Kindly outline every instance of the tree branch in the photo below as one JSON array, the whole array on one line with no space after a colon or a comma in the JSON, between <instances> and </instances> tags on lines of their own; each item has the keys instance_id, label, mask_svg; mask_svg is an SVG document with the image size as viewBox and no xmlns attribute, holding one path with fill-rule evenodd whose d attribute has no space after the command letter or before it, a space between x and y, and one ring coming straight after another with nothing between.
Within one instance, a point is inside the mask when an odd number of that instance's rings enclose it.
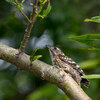
<instances>
[{"instance_id":1,"label":"tree branch","mask_svg":"<svg viewBox=\"0 0 100 100\"><path fill-rule=\"evenodd\" d=\"M32 64L32 66L30 66L30 60L28 55L24 53L23 53L18 56L15 54L18 54L19 51L18 50L7 46L1 43L0 44L0 57L1 59L11 63L12 64L13 64L20 69L24 70L28 72L30 72L41 78L50 82L57 85L60 89L62 89L65 93L70 99L71 100L91 100L91 98L87 96L87 95L80 87L70 76L70 75L62 71L61 71L58 69L43 62L38 60L35 60Z\"/></svg>"},{"instance_id":2,"label":"tree branch","mask_svg":"<svg viewBox=\"0 0 100 100\"><path fill-rule=\"evenodd\" d=\"M24 31L26 32L20 46L19 50L22 52L24 52L26 46L29 38L30 37L30 33L31 31L36 18L37 12L37 6L38 0L35 0L34 2L33 9L30 19L29 23L26 30Z\"/></svg>"},{"instance_id":3,"label":"tree branch","mask_svg":"<svg viewBox=\"0 0 100 100\"><path fill-rule=\"evenodd\" d=\"M22 10L19 10L21 14L25 17L28 22L31 23L30 19L26 16Z\"/></svg>"}]
</instances>

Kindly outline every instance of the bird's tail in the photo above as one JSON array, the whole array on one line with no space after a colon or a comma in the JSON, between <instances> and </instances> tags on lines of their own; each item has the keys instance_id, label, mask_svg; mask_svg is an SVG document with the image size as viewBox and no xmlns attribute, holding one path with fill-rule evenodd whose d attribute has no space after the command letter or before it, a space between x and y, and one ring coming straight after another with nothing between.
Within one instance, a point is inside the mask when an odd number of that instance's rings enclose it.
<instances>
[{"instance_id":1,"label":"bird's tail","mask_svg":"<svg viewBox=\"0 0 100 100\"><path fill-rule=\"evenodd\" d=\"M87 89L89 85L89 81L87 79L83 78L82 78L81 82Z\"/></svg>"}]
</instances>

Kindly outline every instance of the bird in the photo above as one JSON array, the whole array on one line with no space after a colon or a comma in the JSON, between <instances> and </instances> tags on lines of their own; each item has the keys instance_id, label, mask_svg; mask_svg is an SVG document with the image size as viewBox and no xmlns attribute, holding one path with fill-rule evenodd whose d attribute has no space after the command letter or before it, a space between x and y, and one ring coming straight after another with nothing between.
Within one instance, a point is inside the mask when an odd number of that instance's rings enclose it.
<instances>
[{"instance_id":1,"label":"bird","mask_svg":"<svg viewBox=\"0 0 100 100\"><path fill-rule=\"evenodd\" d=\"M85 74L78 64L73 60L64 54L60 48L53 46L47 46L49 50L51 57L53 65L54 66L60 69L61 69L70 75L77 83L79 85L82 83L84 86L88 88L89 84L89 82L86 78L82 78L82 76L86 75Z\"/></svg>"}]
</instances>

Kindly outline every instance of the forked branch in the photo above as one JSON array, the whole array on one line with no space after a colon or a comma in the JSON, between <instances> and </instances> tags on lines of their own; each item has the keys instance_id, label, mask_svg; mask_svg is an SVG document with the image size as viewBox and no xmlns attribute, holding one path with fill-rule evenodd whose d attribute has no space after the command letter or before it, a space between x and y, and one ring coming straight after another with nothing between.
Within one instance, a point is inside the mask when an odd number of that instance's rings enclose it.
<instances>
[{"instance_id":1,"label":"forked branch","mask_svg":"<svg viewBox=\"0 0 100 100\"><path fill-rule=\"evenodd\" d=\"M30 19L29 23L26 30L25 29L25 34L20 46L19 50L21 51L19 52L24 52L26 46L29 38L30 36L31 31L34 23L36 19L37 12L37 8L38 0L35 0L34 2L33 9Z\"/></svg>"}]
</instances>

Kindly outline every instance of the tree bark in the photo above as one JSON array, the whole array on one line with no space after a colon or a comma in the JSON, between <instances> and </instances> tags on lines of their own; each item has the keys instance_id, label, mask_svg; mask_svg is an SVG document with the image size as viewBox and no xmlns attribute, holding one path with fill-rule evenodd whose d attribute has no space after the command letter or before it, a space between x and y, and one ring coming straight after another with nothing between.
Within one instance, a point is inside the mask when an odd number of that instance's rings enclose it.
<instances>
[{"instance_id":1,"label":"tree bark","mask_svg":"<svg viewBox=\"0 0 100 100\"><path fill-rule=\"evenodd\" d=\"M22 53L19 55L17 55L19 51L18 50L7 46L1 43L0 44L0 59L4 60L8 62L9 62L14 65L18 68L22 70L24 70L28 72L30 72L39 77L50 82L51 83L55 84L56 85L65 92L65 93L70 99L71 100L91 100L91 99L73 79L70 75L58 69L43 62L38 60L35 60L32 64L32 66L30 66L30 60L28 55L24 53Z\"/></svg>"}]
</instances>

